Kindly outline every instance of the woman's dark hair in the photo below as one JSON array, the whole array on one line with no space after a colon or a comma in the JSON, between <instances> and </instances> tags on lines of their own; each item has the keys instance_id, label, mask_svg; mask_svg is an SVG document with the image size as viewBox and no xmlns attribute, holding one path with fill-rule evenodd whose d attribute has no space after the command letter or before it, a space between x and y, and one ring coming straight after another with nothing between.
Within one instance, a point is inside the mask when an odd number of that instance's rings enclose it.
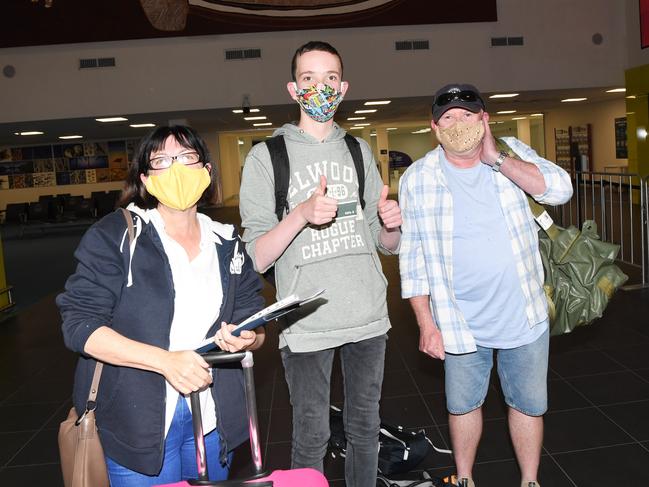
<instances>
[{"instance_id":1,"label":"woman's dark hair","mask_svg":"<svg viewBox=\"0 0 649 487\"><path fill-rule=\"evenodd\" d=\"M219 192L216 175L217 171L216 165L211 160L209 152L203 140L191 127L179 125L173 126L162 126L147 134L140 142L134 161L129 161L129 167L124 189L121 194L118 205L124 207L131 203L141 208L152 209L157 207L159 201L153 195L149 194L140 178L141 174L148 175L150 157L152 153L162 149L168 137L172 136L182 147L196 151L199 155L203 165L211 163L211 184L204 192L199 200L197 205L205 205L214 203L218 196Z\"/></svg>"},{"instance_id":2,"label":"woman's dark hair","mask_svg":"<svg viewBox=\"0 0 649 487\"><path fill-rule=\"evenodd\" d=\"M297 67L297 60L302 54L313 51L321 51L330 53L338 57L340 64L341 70L340 74L342 78L343 62L341 57L337 50L331 45L323 41L310 41L297 49L294 54L291 64L291 74L293 81L297 81L297 75L296 71Z\"/></svg>"}]
</instances>

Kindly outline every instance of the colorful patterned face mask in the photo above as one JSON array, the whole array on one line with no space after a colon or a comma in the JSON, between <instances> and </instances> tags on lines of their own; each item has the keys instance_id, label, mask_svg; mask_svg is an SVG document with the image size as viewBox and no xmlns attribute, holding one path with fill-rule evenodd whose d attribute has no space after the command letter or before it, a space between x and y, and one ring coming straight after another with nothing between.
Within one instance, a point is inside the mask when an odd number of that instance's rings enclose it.
<instances>
[{"instance_id":1,"label":"colorful patterned face mask","mask_svg":"<svg viewBox=\"0 0 649 487\"><path fill-rule=\"evenodd\" d=\"M322 89L318 89L316 85L299 90L297 89L297 85L295 85L296 90L297 102L309 117L318 122L325 122L329 120L333 117L338 106L343 99L343 92L338 92L330 86L326 85Z\"/></svg>"}]
</instances>

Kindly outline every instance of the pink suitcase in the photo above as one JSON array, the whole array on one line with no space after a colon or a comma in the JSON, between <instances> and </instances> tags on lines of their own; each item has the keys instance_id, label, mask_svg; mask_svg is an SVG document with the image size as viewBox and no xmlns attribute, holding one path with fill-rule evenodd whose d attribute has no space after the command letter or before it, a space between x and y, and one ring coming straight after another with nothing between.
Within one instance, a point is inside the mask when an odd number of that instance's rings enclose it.
<instances>
[{"instance_id":1,"label":"pink suitcase","mask_svg":"<svg viewBox=\"0 0 649 487\"><path fill-rule=\"evenodd\" d=\"M203 358L211 365L216 365L240 361L243 369L249 426L251 454L255 473L251 478L238 480L209 481L208 477L205 446L200 413L200 405L198 392L190 395L198 472L198 478L157 487L221 486L226 487L251 486L262 487L328 487L329 483L323 474L316 470L308 468L289 470L278 470L269 474L264 472L259 439L258 422L253 370L253 356L251 352L245 352L229 353L221 351L202 353Z\"/></svg>"}]
</instances>

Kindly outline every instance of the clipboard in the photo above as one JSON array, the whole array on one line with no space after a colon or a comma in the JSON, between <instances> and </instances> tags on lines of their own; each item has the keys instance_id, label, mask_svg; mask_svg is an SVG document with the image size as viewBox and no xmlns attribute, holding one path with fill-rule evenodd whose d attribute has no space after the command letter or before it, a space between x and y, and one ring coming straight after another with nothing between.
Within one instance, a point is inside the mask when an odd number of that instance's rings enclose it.
<instances>
[{"instance_id":1,"label":"clipboard","mask_svg":"<svg viewBox=\"0 0 649 487\"><path fill-rule=\"evenodd\" d=\"M252 330L269 322L273 321L286 314L319 297L326 290L323 288L312 290L299 294L303 295L293 294L274 303L251 316L236 326L230 333L234 336L239 336L243 330ZM198 353L204 353L218 347L214 340L214 336L203 340L195 350Z\"/></svg>"}]
</instances>

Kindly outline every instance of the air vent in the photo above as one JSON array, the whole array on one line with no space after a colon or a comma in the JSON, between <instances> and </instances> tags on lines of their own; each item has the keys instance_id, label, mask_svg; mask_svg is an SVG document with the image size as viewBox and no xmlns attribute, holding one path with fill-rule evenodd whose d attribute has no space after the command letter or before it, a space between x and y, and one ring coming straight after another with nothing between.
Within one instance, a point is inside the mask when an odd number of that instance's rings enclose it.
<instances>
[{"instance_id":1,"label":"air vent","mask_svg":"<svg viewBox=\"0 0 649 487\"><path fill-rule=\"evenodd\" d=\"M94 68L98 67L97 66L97 59L80 59L79 62L79 69Z\"/></svg>"},{"instance_id":2,"label":"air vent","mask_svg":"<svg viewBox=\"0 0 649 487\"><path fill-rule=\"evenodd\" d=\"M491 37L491 47L512 46L520 46L524 45L524 37L520 36L514 37Z\"/></svg>"},{"instance_id":3,"label":"air vent","mask_svg":"<svg viewBox=\"0 0 649 487\"><path fill-rule=\"evenodd\" d=\"M427 40L416 40L412 42L413 49L416 50L428 50L429 48L429 41Z\"/></svg>"},{"instance_id":4,"label":"air vent","mask_svg":"<svg viewBox=\"0 0 649 487\"><path fill-rule=\"evenodd\" d=\"M233 60L256 59L261 58L261 49L257 48L250 49L230 49L225 51L225 60Z\"/></svg>"},{"instance_id":5,"label":"air vent","mask_svg":"<svg viewBox=\"0 0 649 487\"><path fill-rule=\"evenodd\" d=\"M429 50L429 40L405 40L403 41L395 41L395 50L399 51L412 50Z\"/></svg>"},{"instance_id":6,"label":"air vent","mask_svg":"<svg viewBox=\"0 0 649 487\"><path fill-rule=\"evenodd\" d=\"M408 50L412 50L412 42L410 41L396 41L395 44L395 48L397 51Z\"/></svg>"},{"instance_id":7,"label":"air vent","mask_svg":"<svg viewBox=\"0 0 649 487\"><path fill-rule=\"evenodd\" d=\"M116 64L114 56L109 58L98 58L97 61L98 67L114 67Z\"/></svg>"},{"instance_id":8,"label":"air vent","mask_svg":"<svg viewBox=\"0 0 649 487\"><path fill-rule=\"evenodd\" d=\"M95 58L79 59L79 69L97 68L112 67L116 66L116 62L114 57L110 57L108 58Z\"/></svg>"}]
</instances>

